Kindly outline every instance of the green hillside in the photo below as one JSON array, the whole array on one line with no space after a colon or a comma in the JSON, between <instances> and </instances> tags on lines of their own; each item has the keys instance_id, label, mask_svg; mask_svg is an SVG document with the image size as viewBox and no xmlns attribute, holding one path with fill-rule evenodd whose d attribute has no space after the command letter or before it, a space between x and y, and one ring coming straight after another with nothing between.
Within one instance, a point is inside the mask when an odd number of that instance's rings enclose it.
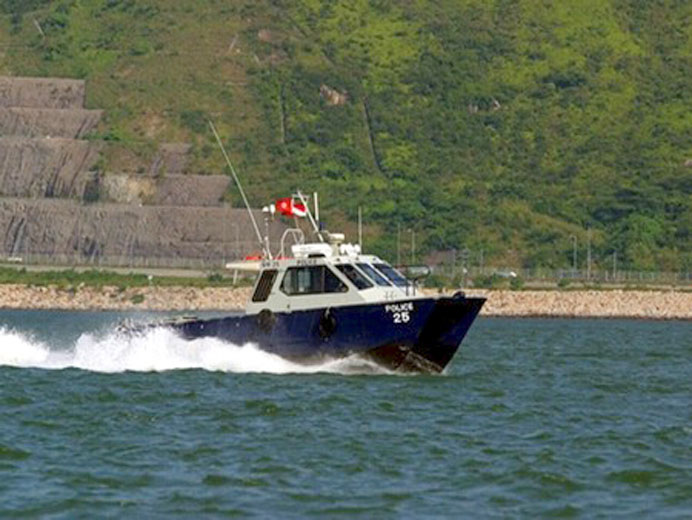
<instances>
[{"instance_id":1,"label":"green hillside","mask_svg":"<svg viewBox=\"0 0 692 520\"><path fill-rule=\"evenodd\" d=\"M470 249L470 261L513 265L569 267L574 235L583 258L589 228L595 265L609 265L615 252L621 266L633 269L688 270L692 267L692 166L692 99L692 3L680 1L604 0L448 0L426 1L350 0L341 2L266 0L231 1L225 0L3 0L0 40L0 74L61 76L88 79L88 106L108 111L98 136L110 142L101 164L104 171L135 170L147 162L160 141L194 142L193 172L219 172L224 165L204 122L208 116L218 124L256 202L287 194L292 187L319 191L332 221L353 220L360 204L368 225L366 247L391 255L395 248L395 229L414 230L423 250Z\"/></svg>"}]
</instances>

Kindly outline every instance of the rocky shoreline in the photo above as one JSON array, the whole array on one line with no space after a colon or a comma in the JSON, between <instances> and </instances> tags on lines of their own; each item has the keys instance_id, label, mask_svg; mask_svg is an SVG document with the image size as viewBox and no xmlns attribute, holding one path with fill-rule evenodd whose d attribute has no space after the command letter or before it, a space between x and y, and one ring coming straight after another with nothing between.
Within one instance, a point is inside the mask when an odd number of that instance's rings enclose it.
<instances>
[{"instance_id":1,"label":"rocky shoreline","mask_svg":"<svg viewBox=\"0 0 692 520\"><path fill-rule=\"evenodd\" d=\"M468 293L488 298L481 314L489 316L530 317L604 318L617 318L671 320L692 320L692 293L672 290L570 290L566 291L550 290L515 291L499 290L477 290Z\"/></svg>"},{"instance_id":2,"label":"rocky shoreline","mask_svg":"<svg viewBox=\"0 0 692 520\"><path fill-rule=\"evenodd\" d=\"M563 291L535 290L516 291L500 290L472 290L466 291L470 295L484 296L488 299L481 314L487 316L530 317L610 318L662 319L692 320L692 292L669 290L644 291L626 290L567 290ZM108 286L100 287L72 287L32 286L7 284L0 286L0 308L9 309L113 310L172 311L241 311L252 290L247 287L242 288L152 287L121 288Z\"/></svg>"}]
</instances>

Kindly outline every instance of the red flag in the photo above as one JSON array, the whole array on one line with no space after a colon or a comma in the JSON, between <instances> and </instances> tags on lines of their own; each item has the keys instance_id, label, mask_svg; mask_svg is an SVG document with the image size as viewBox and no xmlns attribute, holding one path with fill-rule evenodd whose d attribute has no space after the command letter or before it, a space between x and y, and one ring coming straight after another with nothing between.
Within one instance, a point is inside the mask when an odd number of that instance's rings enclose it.
<instances>
[{"instance_id":1,"label":"red flag","mask_svg":"<svg viewBox=\"0 0 692 520\"><path fill-rule=\"evenodd\" d=\"M307 209L305 205L301 203L297 202L293 202L293 215L297 217L306 217L307 215Z\"/></svg>"},{"instance_id":2,"label":"red flag","mask_svg":"<svg viewBox=\"0 0 692 520\"><path fill-rule=\"evenodd\" d=\"M276 204L276 210L281 214L285 216L292 217L303 217L307 216L307 210L304 204L298 202L294 202L291 197L285 198L277 199Z\"/></svg>"},{"instance_id":3,"label":"red flag","mask_svg":"<svg viewBox=\"0 0 692 520\"><path fill-rule=\"evenodd\" d=\"M277 200L275 205L277 210L281 215L291 216L292 198L282 198Z\"/></svg>"}]
</instances>

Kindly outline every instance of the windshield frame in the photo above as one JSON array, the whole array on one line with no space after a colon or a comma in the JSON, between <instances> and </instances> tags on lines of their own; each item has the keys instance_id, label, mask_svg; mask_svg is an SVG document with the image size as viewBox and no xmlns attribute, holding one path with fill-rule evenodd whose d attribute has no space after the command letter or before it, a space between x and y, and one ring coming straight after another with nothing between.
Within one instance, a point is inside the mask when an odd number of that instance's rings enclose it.
<instances>
[{"instance_id":1,"label":"windshield frame","mask_svg":"<svg viewBox=\"0 0 692 520\"><path fill-rule=\"evenodd\" d=\"M412 285L412 282L404 276L392 266L385 262L383 261L373 265L373 267L387 279L392 284L397 287L408 287Z\"/></svg>"},{"instance_id":2,"label":"windshield frame","mask_svg":"<svg viewBox=\"0 0 692 520\"><path fill-rule=\"evenodd\" d=\"M354 263L347 262L336 264L335 262L334 266L349 282L353 284L358 291L363 291L375 287L375 283L358 268ZM344 270L349 268L351 268L356 276L353 277ZM365 284L362 288L354 278L359 279Z\"/></svg>"},{"instance_id":3,"label":"windshield frame","mask_svg":"<svg viewBox=\"0 0 692 520\"><path fill-rule=\"evenodd\" d=\"M389 279L381 273L371 264L365 261L362 261L355 264L374 284L380 287L392 287L393 285Z\"/></svg>"}]
</instances>

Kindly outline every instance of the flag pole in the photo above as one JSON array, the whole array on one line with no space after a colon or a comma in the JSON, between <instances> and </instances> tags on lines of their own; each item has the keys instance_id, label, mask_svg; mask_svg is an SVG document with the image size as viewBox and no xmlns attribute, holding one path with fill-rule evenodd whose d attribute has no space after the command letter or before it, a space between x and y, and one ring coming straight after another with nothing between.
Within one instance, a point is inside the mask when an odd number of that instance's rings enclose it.
<instances>
[{"instance_id":1,"label":"flag pole","mask_svg":"<svg viewBox=\"0 0 692 520\"><path fill-rule=\"evenodd\" d=\"M307 198L304 196L300 190L297 190L296 195L300 201L305 207L307 216L310 223L320 242L324 243L324 239L322 235L318 225L310 210Z\"/></svg>"}]
</instances>

